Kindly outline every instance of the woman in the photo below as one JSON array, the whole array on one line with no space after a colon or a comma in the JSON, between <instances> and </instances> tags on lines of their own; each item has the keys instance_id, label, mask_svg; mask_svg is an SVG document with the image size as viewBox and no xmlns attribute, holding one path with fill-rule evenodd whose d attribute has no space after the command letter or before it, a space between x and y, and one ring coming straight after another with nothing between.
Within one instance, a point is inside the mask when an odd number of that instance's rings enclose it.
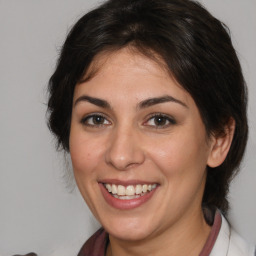
<instances>
[{"instance_id":1,"label":"woman","mask_svg":"<svg viewBox=\"0 0 256 256\"><path fill-rule=\"evenodd\" d=\"M96 232L82 247L79 256L90 255L177 255L254 255L254 248L250 246L231 229L224 217L228 210L227 194L230 182L236 173L244 153L247 139L246 96L246 89L240 65L226 27L196 2L185 0L110 0L84 16L76 23L64 43L56 69L50 80L49 87L49 127L58 140L58 147L70 153L76 182L85 201L103 228Z\"/></svg>"}]
</instances>

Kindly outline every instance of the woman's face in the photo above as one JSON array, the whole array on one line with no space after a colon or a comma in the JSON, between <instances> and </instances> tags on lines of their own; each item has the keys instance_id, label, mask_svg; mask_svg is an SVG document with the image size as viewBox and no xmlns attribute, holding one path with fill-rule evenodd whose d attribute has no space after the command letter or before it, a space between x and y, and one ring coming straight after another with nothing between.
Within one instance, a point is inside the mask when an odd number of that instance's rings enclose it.
<instances>
[{"instance_id":1,"label":"woman's face","mask_svg":"<svg viewBox=\"0 0 256 256\"><path fill-rule=\"evenodd\" d=\"M191 96L171 78L161 65L139 54L132 52L127 49L123 49L115 53L102 55L97 61L97 71L91 79L77 85L74 94L70 138L70 151L75 177L82 195L93 213L103 226L112 236L126 240L138 240L155 236L175 226L184 224L190 220L190 216L201 211L201 204L206 178L206 167L212 147L212 141L208 138L197 107Z\"/></svg>"}]
</instances>

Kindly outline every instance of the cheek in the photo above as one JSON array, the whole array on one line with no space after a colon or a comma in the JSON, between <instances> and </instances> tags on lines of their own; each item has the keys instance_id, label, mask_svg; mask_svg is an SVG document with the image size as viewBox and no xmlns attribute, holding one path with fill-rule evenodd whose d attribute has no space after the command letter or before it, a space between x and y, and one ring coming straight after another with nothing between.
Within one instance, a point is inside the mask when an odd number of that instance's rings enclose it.
<instances>
[{"instance_id":1,"label":"cheek","mask_svg":"<svg viewBox=\"0 0 256 256\"><path fill-rule=\"evenodd\" d=\"M84 137L84 134L74 130L70 134L70 154L72 162L73 170L75 179L78 187L83 197L90 209L94 212L93 198L95 195L95 187L97 190L97 175L96 171L99 160L99 151L95 147L90 141L89 139Z\"/></svg>"},{"instance_id":2,"label":"cheek","mask_svg":"<svg viewBox=\"0 0 256 256\"><path fill-rule=\"evenodd\" d=\"M91 143L91 140L86 136L84 136L83 132L80 132L79 129L72 129L70 135L70 152L73 168L75 175L75 176L79 175L89 175L95 168L95 167L99 160L100 154L100 150L96 143Z\"/></svg>"},{"instance_id":3,"label":"cheek","mask_svg":"<svg viewBox=\"0 0 256 256\"><path fill-rule=\"evenodd\" d=\"M174 137L156 144L151 149L149 153L150 157L157 166L164 172L166 176L181 176L186 175L191 176L194 172L202 174L206 167L207 162L208 150L206 143L203 138L197 140L197 136L187 136L183 134L183 136L174 136Z\"/></svg>"},{"instance_id":4,"label":"cheek","mask_svg":"<svg viewBox=\"0 0 256 256\"><path fill-rule=\"evenodd\" d=\"M86 148L82 143L74 141L75 142L70 143L70 152L73 168L75 172L85 172L91 164L92 162L92 157L93 157L90 151L87 150L87 146Z\"/></svg>"},{"instance_id":5,"label":"cheek","mask_svg":"<svg viewBox=\"0 0 256 256\"><path fill-rule=\"evenodd\" d=\"M199 142L184 136L176 140L170 140L168 143L164 141L157 146L153 147L150 156L156 167L161 173L163 187L165 195L165 202L169 202L165 205L166 209L166 212L174 210L178 213L180 213L193 202L197 202L197 206L201 204L202 196L205 184L206 172L205 173L207 155L204 143Z\"/></svg>"}]
</instances>

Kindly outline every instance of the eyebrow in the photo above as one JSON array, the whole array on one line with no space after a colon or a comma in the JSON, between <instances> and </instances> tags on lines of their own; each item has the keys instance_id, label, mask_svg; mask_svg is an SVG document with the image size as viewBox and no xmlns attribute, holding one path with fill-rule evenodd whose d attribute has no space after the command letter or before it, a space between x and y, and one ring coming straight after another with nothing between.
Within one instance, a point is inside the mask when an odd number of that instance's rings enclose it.
<instances>
[{"instance_id":1,"label":"eyebrow","mask_svg":"<svg viewBox=\"0 0 256 256\"><path fill-rule=\"evenodd\" d=\"M109 103L107 101L97 98L86 95L83 95L77 99L76 100L74 104L75 107L79 102L88 102L95 105L100 107L102 108L106 108L110 109L111 108Z\"/></svg>"},{"instance_id":2,"label":"eyebrow","mask_svg":"<svg viewBox=\"0 0 256 256\"><path fill-rule=\"evenodd\" d=\"M165 95L163 96L154 98L150 98L143 101L139 103L138 107L141 109L144 108L149 107L154 105L163 103L168 102L172 102L177 103L187 108L189 107L183 102L169 95Z\"/></svg>"},{"instance_id":3,"label":"eyebrow","mask_svg":"<svg viewBox=\"0 0 256 256\"><path fill-rule=\"evenodd\" d=\"M187 108L189 107L183 102L169 95L165 95L160 97L151 98L144 100L138 104L137 108L140 109L146 108L154 105L163 103L168 102L172 102L177 103ZM83 95L77 99L76 100L74 104L75 107L79 102L88 102L102 108L111 109L111 107L109 103L105 100L93 97L87 95Z\"/></svg>"}]
</instances>

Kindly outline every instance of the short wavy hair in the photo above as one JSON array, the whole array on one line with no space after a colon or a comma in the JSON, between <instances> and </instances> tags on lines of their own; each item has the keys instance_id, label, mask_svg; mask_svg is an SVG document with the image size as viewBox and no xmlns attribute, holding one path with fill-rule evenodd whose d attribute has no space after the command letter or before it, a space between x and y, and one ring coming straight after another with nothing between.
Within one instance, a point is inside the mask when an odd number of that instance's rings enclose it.
<instances>
[{"instance_id":1,"label":"short wavy hair","mask_svg":"<svg viewBox=\"0 0 256 256\"><path fill-rule=\"evenodd\" d=\"M75 86L86 73L90 65L98 54L104 51L116 51L125 47L131 46L141 53L150 58L157 56L164 62L168 71L193 98L199 110L208 134L223 134L225 125L233 118L236 124L234 136L230 150L224 162L216 168L207 167L207 178L202 205L214 205L226 213L228 209L228 203L227 196L230 182L237 172L245 150L248 133L247 116L246 112L247 104L247 91L239 61L232 44L229 31L225 25L213 16L201 5L197 2L186 0L109 0L80 18L70 31L62 48L55 71L49 80L48 121L48 126L57 139L57 149L63 149L69 152L69 140L73 95Z\"/></svg>"}]
</instances>

